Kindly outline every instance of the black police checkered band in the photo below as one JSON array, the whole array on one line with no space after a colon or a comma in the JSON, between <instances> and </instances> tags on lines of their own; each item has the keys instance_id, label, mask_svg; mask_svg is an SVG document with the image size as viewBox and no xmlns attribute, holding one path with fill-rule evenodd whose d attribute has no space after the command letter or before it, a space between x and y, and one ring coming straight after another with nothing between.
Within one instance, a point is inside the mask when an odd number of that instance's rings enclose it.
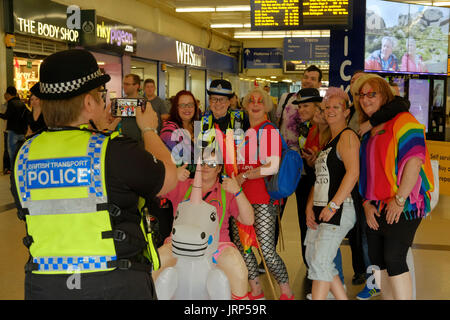
<instances>
[{"instance_id":1,"label":"black police checkered band","mask_svg":"<svg viewBox=\"0 0 450 320\"><path fill-rule=\"evenodd\" d=\"M86 83L103 75L100 69L93 73L78 79L66 82L56 83L46 83L40 82L40 92L47 94L64 93L71 92L77 90Z\"/></svg>"},{"instance_id":2,"label":"black police checkered band","mask_svg":"<svg viewBox=\"0 0 450 320\"><path fill-rule=\"evenodd\" d=\"M222 88L222 86L220 84L216 87L210 87L209 92L212 94L216 93L221 94L231 94L234 92L230 89Z\"/></svg>"}]
</instances>

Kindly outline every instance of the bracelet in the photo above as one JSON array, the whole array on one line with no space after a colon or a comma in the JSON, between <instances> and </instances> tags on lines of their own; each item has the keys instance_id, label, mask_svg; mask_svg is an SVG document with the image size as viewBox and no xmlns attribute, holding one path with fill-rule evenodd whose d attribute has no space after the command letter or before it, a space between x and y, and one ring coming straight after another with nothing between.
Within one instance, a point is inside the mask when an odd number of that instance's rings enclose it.
<instances>
[{"instance_id":1,"label":"bracelet","mask_svg":"<svg viewBox=\"0 0 450 320\"><path fill-rule=\"evenodd\" d=\"M367 199L363 201L362 205L364 206L366 203L372 201Z\"/></svg>"},{"instance_id":2,"label":"bracelet","mask_svg":"<svg viewBox=\"0 0 450 320\"><path fill-rule=\"evenodd\" d=\"M141 132L142 132L142 135L149 131L153 131L154 133L158 135L158 133L157 129L149 127L145 127Z\"/></svg>"},{"instance_id":3,"label":"bracelet","mask_svg":"<svg viewBox=\"0 0 450 320\"><path fill-rule=\"evenodd\" d=\"M331 208L328 204L327 207L331 213L332 212L334 215L336 213L336 209Z\"/></svg>"},{"instance_id":4,"label":"bracelet","mask_svg":"<svg viewBox=\"0 0 450 320\"><path fill-rule=\"evenodd\" d=\"M239 191L234 195L236 199L237 195L238 197L240 193L241 195L242 190L243 192L242 186Z\"/></svg>"}]
</instances>

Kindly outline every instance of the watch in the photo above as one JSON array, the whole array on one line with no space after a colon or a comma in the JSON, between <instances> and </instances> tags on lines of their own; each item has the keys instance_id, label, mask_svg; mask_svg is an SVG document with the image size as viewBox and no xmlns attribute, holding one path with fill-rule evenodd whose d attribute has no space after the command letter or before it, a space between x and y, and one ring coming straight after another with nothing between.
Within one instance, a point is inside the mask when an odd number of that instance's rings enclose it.
<instances>
[{"instance_id":1,"label":"watch","mask_svg":"<svg viewBox=\"0 0 450 320\"><path fill-rule=\"evenodd\" d=\"M329 202L328 206L333 209L337 210L341 207L339 206L335 203L336 202L331 201L332 202Z\"/></svg>"},{"instance_id":2,"label":"watch","mask_svg":"<svg viewBox=\"0 0 450 320\"><path fill-rule=\"evenodd\" d=\"M243 173L242 177L246 180L249 178L247 177L246 173L247 172Z\"/></svg>"},{"instance_id":3,"label":"watch","mask_svg":"<svg viewBox=\"0 0 450 320\"><path fill-rule=\"evenodd\" d=\"M404 197L400 196L397 193L395 196L395 199L398 205L403 206L405 203L406 199Z\"/></svg>"}]
</instances>

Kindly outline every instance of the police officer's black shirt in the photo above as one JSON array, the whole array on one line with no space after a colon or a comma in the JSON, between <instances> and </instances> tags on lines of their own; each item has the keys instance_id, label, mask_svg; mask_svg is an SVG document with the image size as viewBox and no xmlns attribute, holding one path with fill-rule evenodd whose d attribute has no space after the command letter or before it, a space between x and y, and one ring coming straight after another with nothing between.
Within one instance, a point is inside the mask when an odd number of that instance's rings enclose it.
<instances>
[{"instance_id":1,"label":"police officer's black shirt","mask_svg":"<svg viewBox=\"0 0 450 320\"><path fill-rule=\"evenodd\" d=\"M117 217L112 218L113 229L119 229L131 235L136 241L132 244L124 242L120 244L115 240L117 255L121 258L127 258L140 256L146 244L140 228L141 217L137 206L138 202L139 196L150 199L154 198L161 189L164 183L165 173L165 169L164 164L138 145L136 141L130 138L122 137L118 137L109 141L107 147L105 157L105 180L108 199L108 203L112 203L121 209L121 214ZM11 173L11 190L14 197L17 208L20 208L20 202L15 184L14 173Z\"/></svg>"}]
</instances>

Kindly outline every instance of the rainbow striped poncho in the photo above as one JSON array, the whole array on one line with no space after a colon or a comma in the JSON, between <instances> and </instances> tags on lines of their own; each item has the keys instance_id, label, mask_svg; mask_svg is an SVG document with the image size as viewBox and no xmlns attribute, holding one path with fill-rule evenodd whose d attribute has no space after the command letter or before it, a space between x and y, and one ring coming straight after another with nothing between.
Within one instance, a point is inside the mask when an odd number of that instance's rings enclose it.
<instances>
[{"instance_id":1,"label":"rainbow striped poncho","mask_svg":"<svg viewBox=\"0 0 450 320\"><path fill-rule=\"evenodd\" d=\"M372 136L368 133L362 138L360 156L360 192L363 198L378 201L379 205L384 206L397 193L405 165L410 158L417 157L423 161L418 180L406 202L403 212L406 219L424 218L430 211L430 194L434 187L433 175L429 155L425 141L425 128L408 112L402 112L392 119L384 123L381 129Z\"/></svg>"}]
</instances>

